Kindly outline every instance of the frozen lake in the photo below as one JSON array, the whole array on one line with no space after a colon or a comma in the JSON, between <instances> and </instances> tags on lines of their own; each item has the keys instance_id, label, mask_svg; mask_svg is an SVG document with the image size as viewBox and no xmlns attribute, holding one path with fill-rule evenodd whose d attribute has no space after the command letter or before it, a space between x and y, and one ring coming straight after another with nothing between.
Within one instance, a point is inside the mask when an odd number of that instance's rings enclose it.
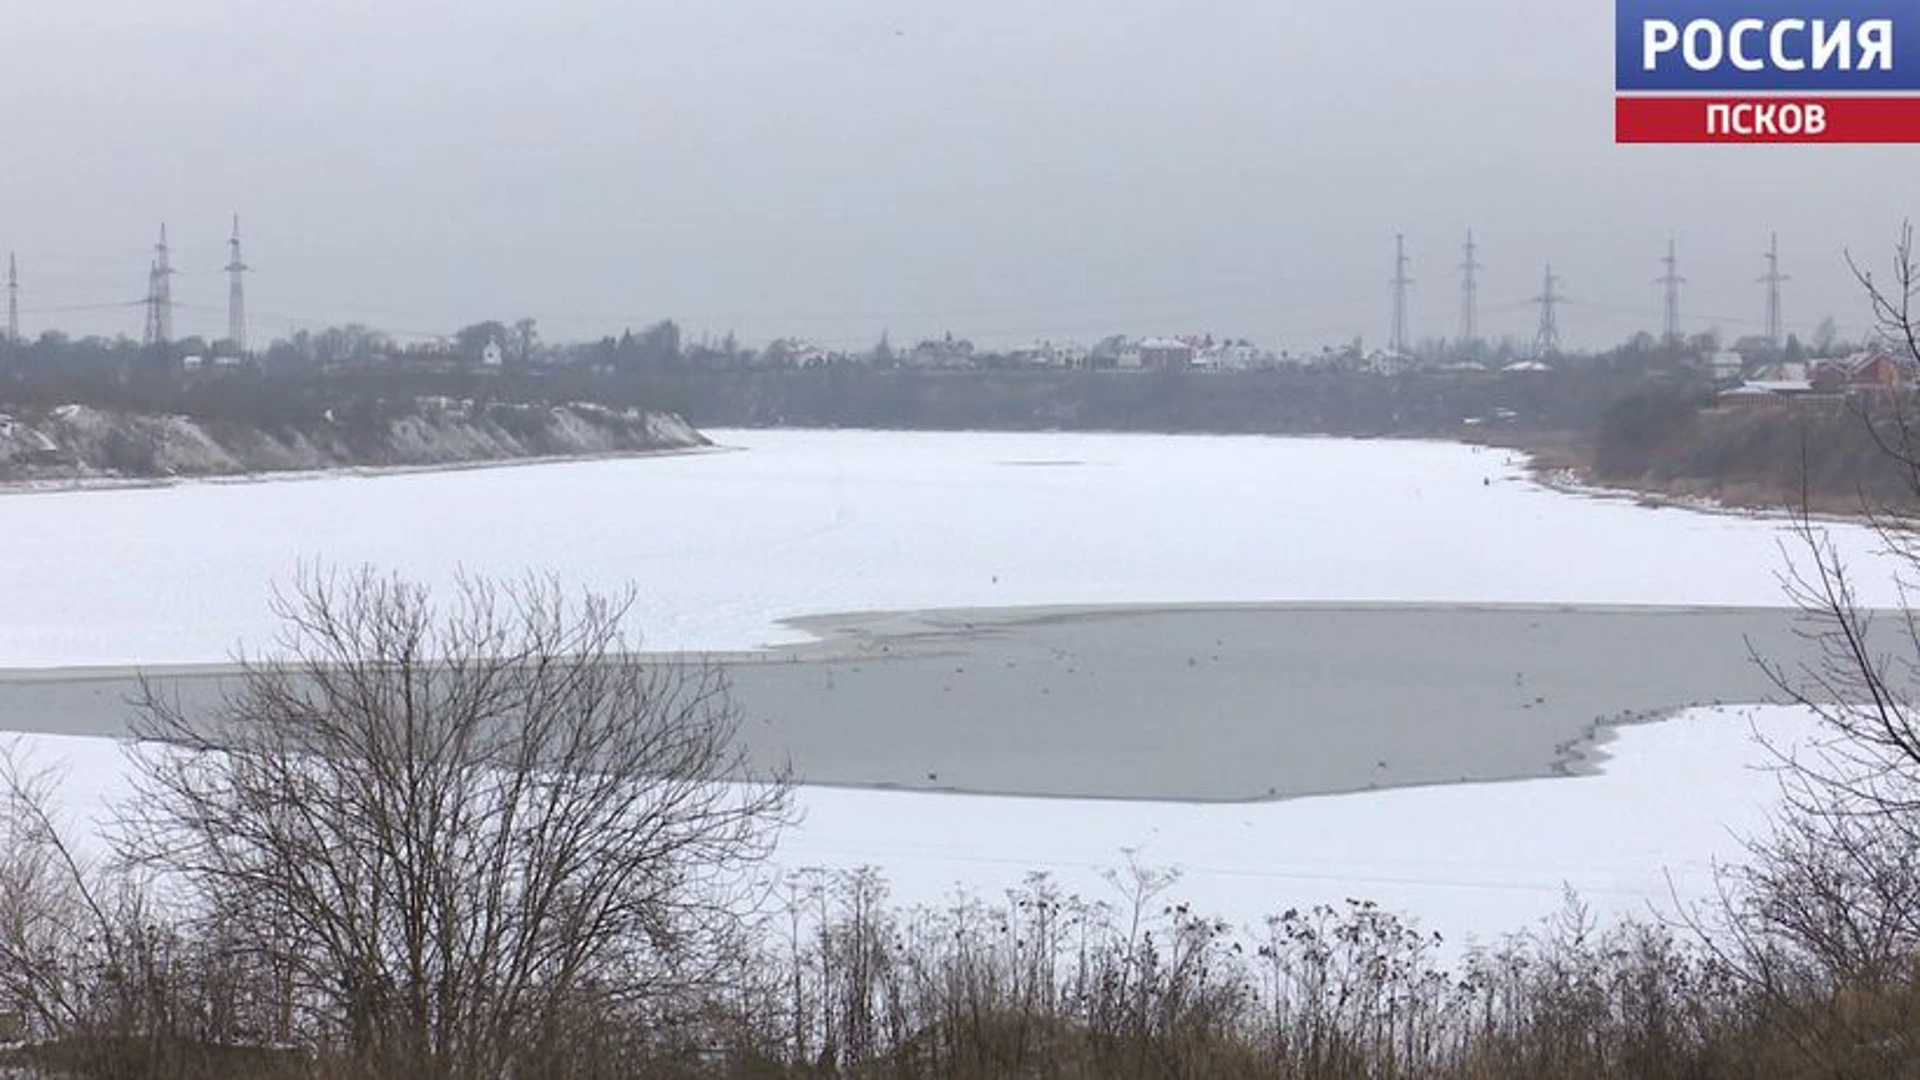
<instances>
[{"instance_id":1,"label":"frozen lake","mask_svg":"<svg viewBox=\"0 0 1920 1080\"><path fill-rule=\"evenodd\" d=\"M636 625L654 649L739 649L806 639L782 620L834 612L1095 604L1264 602L1509 603L1771 606L1780 602L1781 523L1561 495L1529 482L1516 455L1456 444L1133 435L722 431L709 434L743 452L432 473L290 479L103 491L15 493L0 498L0 668L218 662L270 639L266 592L310 561L387 566L429 581L445 581L457 567L488 576L551 572L573 585L640 589ZM1873 542L1862 529L1839 528L1835 538L1865 568ZM1887 574L1862 573L1869 604L1895 600Z\"/></svg>"},{"instance_id":2,"label":"frozen lake","mask_svg":"<svg viewBox=\"0 0 1920 1080\"><path fill-rule=\"evenodd\" d=\"M808 819L781 847L782 865L880 866L908 900L936 902L957 882L985 892L1045 869L1090 892L1125 850L1188 873L1181 895L1201 909L1248 920L1298 904L1368 895L1446 931L1494 935L1554 909L1567 882L1608 912L1640 910L1668 894L1702 895L1710 862L1738 854L1734 831L1763 821L1772 790L1742 712L1705 709L1670 722L1619 729L1598 775L1209 806L1190 801L1547 774L1561 742L1622 711L1765 696L1740 659L1747 633L1779 642L1783 615L1742 611L1590 611L1588 607L1752 609L1781 603L1783 523L1563 495L1530 483L1515 455L1450 444L1194 437L726 431L711 434L739 453L427 473L0 496L0 666L13 690L77 685L71 668L212 664L270 641L266 591L308 562L373 563L438 583L460 568L492 576L550 572L572 585L639 589L636 624L654 650L771 650L751 662L768 669L800 656L773 686L787 707L762 719L823 782L1136 797L1132 800L1038 799L812 786L801 794ZM972 608L983 623L894 664L808 632L885 632ZM36 736L29 749L76 762L69 792L81 809L118 783L103 740ZM1833 527L1867 604L1896 603L1898 588L1864 529ZM966 727L968 693L1031 706L1036 687L1056 698L1027 729ZM0 695L0 721L54 733L67 706ZM985 664L1035 661L1020 677L939 670L958 647ZM1070 611L1015 632L993 622L1091 605L1136 605L1124 620ZM1794 736L1806 718L1774 709L1756 721ZM1070 655L999 652L1018 636ZM902 614L820 620L840 611ZM1135 713L1109 708L1124 692Z\"/></svg>"}]
</instances>

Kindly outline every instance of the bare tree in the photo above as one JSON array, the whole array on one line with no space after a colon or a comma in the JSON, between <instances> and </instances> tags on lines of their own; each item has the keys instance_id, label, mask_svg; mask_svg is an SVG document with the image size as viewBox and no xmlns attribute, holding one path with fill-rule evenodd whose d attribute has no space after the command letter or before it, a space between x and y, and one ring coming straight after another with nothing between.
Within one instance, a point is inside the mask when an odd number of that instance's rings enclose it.
<instances>
[{"instance_id":1,"label":"bare tree","mask_svg":"<svg viewBox=\"0 0 1920 1080\"><path fill-rule=\"evenodd\" d=\"M1853 401L1854 413L1901 469L1912 498L1878 502L1861 493L1862 508L1883 552L1894 560L1900 603L1880 611L1863 602L1854 575L1823 526L1813 518L1807 494L1794 520L1784 588L1801 615L1801 635L1813 646L1809 660L1791 665L1756 656L1785 700L1808 711L1819 720L1815 737L1796 746L1771 742L1785 800L1771 830L1749 841L1747 862L1728 871L1709 940L1719 959L1768 1005L1768 1013L1802 1056L1843 1076L1862 1068L1875 1071L1916 1051L1911 1032L1920 1017L1912 988L1920 974L1920 701L1920 612L1907 598L1920 577L1920 430L1913 413L1914 385L1904 376ZM1920 285L1910 226L1897 242L1891 285L1854 263L1854 270L1872 303L1879 337L1904 372L1920 369L1920 331L1914 304Z\"/></svg>"},{"instance_id":2,"label":"bare tree","mask_svg":"<svg viewBox=\"0 0 1920 1080\"><path fill-rule=\"evenodd\" d=\"M1885 976L1920 953L1920 711L1920 612L1905 599L1920 570L1920 521L1911 502L1872 502L1862 494L1863 509L1884 553L1894 559L1902 603L1893 610L1876 611L1861 601L1851 569L1804 503L1794 522L1790 565L1782 580L1788 596L1801 613L1802 635L1815 646L1811 660L1790 668L1762 656L1759 661L1786 699L1818 717L1821 733L1811 745L1777 748L1787 805L1775 833L1755 845L1753 865L1746 873L1751 899L1770 926L1816 957L1821 966L1850 978ZM1920 285L1910 225L1896 244L1890 285L1856 263L1852 266L1871 303L1880 338L1908 370L1920 369L1920 332L1914 304ZM1895 384L1856 402L1856 410L1881 449L1901 466L1912 496L1920 499L1920 427L1913 416L1912 386Z\"/></svg>"},{"instance_id":3,"label":"bare tree","mask_svg":"<svg viewBox=\"0 0 1920 1080\"><path fill-rule=\"evenodd\" d=\"M125 854L174 877L250 969L274 973L286 1033L381 1075L497 1077L535 1068L553 1072L583 1014L657 1018L722 958L709 953L787 812L785 778L750 775L736 742L738 715L717 670L638 656L621 628L632 597L570 596L550 580L505 586L465 579L443 605L424 587L367 571L307 574L275 606L284 623L278 661L243 660L236 687L213 709L188 710L150 683L138 711L140 793L126 816Z\"/></svg>"},{"instance_id":4,"label":"bare tree","mask_svg":"<svg viewBox=\"0 0 1920 1080\"><path fill-rule=\"evenodd\" d=\"M1920 299L1920 263L1915 260L1913 226L1909 223L1902 226L1889 274L1883 277L1848 256L1848 265L1869 299L1874 321L1873 338L1890 353L1901 372L1881 393L1856 400L1856 415L1863 421L1879 450L1901 467L1910 494L1920 495L1920 435L1909 397L1916 387L1913 371L1920 363L1920 312L1915 312L1916 299ZM1916 554L1916 539L1910 510L1869 505L1866 509L1875 514L1883 531L1899 543L1896 550L1910 556Z\"/></svg>"}]
</instances>

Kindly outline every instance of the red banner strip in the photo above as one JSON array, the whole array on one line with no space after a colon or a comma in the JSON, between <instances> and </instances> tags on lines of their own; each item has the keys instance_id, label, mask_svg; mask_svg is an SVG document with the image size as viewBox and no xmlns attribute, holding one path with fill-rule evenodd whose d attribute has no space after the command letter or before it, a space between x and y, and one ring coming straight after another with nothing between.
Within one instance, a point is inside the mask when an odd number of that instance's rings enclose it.
<instances>
[{"instance_id":1,"label":"red banner strip","mask_svg":"<svg viewBox=\"0 0 1920 1080\"><path fill-rule=\"evenodd\" d=\"M1616 143L1920 143L1920 96L1902 97L1796 96L1616 97Z\"/></svg>"}]
</instances>

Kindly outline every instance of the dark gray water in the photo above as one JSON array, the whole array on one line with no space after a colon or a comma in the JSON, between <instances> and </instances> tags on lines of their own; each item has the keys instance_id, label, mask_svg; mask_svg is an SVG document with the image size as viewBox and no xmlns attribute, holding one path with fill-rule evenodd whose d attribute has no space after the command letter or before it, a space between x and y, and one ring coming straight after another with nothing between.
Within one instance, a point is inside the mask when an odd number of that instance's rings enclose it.
<instances>
[{"instance_id":1,"label":"dark gray water","mask_svg":"<svg viewBox=\"0 0 1920 1080\"><path fill-rule=\"evenodd\" d=\"M1764 702L1777 694L1748 651L1793 663L1810 658L1786 610L1412 606L1229 606L937 612L803 620L823 641L803 648L714 658L728 668L746 715L748 749L765 766L790 759L801 779L811 783L1028 795L1214 801L1262 799L1422 784L1515 779L1580 769L1607 725L1645 720L1691 705ZM128 671L0 673L0 730L113 736L123 734L136 676ZM152 672L187 703L214 698L230 669L200 668Z\"/></svg>"}]
</instances>

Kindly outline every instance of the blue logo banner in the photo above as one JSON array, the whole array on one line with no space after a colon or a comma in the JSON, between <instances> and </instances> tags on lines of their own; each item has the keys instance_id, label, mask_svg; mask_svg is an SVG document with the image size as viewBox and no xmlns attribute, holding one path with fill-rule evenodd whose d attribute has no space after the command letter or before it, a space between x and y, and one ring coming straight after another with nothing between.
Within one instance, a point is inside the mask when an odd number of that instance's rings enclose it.
<instances>
[{"instance_id":1,"label":"blue logo banner","mask_svg":"<svg viewBox=\"0 0 1920 1080\"><path fill-rule=\"evenodd\" d=\"M1920 92L1920 0L1616 0L1616 92Z\"/></svg>"}]
</instances>

